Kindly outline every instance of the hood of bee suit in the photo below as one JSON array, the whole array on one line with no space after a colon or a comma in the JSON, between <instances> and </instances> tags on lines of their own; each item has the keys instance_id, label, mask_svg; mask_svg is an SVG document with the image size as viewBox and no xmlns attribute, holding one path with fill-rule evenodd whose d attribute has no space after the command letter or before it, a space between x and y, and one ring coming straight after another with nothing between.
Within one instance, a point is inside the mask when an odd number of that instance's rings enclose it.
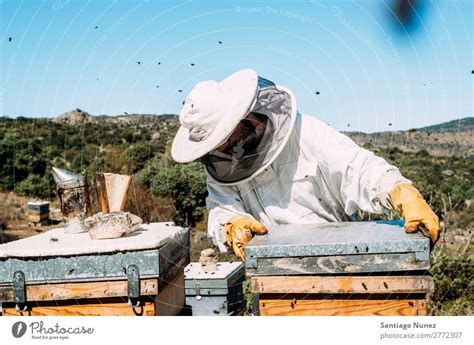
<instances>
[{"instance_id":1,"label":"hood of bee suit","mask_svg":"<svg viewBox=\"0 0 474 345\"><path fill-rule=\"evenodd\" d=\"M278 86L266 79L258 77L258 84L254 104L248 113L257 113L266 117L265 131L260 141L257 146L249 149L242 145L246 138L239 141L231 149L227 149L225 154L214 149L200 159L205 165L208 173L217 183L225 185L233 185L247 182L259 174L275 160L286 144L294 127L297 111L295 98L292 91L282 86Z\"/></svg>"}]
</instances>

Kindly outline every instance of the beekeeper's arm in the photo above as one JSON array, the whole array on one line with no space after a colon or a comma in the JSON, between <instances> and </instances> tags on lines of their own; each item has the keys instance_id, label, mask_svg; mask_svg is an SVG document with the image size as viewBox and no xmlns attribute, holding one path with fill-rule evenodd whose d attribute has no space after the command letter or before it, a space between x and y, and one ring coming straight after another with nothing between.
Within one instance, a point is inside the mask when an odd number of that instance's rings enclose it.
<instances>
[{"instance_id":1,"label":"beekeeper's arm","mask_svg":"<svg viewBox=\"0 0 474 345\"><path fill-rule=\"evenodd\" d=\"M429 230L433 242L437 241L439 229L439 221L437 217L427 204L421 195L412 185L411 181L403 177L397 168L371 152L358 146L349 138L324 123L318 121L314 123L318 126L317 145L313 146L315 150L315 157L319 157L318 161L324 176L333 191L337 191L344 206L346 214L351 215L358 209L374 213L381 213L389 209L397 209L405 219L405 231L416 231L419 225L423 225Z\"/></svg>"},{"instance_id":2,"label":"beekeeper's arm","mask_svg":"<svg viewBox=\"0 0 474 345\"><path fill-rule=\"evenodd\" d=\"M208 211L208 236L219 249L222 252L227 252L230 246L236 255L243 260L245 259L244 252L244 247L250 240L254 233L263 234L267 232L266 228L251 215L245 211L239 193L234 186L223 186L213 182L209 176L207 182L208 196L206 199L206 203Z\"/></svg>"}]
</instances>

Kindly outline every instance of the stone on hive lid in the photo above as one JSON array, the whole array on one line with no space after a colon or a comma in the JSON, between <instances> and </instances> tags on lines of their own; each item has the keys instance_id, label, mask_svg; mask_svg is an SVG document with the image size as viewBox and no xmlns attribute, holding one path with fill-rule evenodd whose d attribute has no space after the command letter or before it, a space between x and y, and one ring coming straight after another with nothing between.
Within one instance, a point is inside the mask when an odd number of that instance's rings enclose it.
<instances>
[{"instance_id":1,"label":"stone on hive lid","mask_svg":"<svg viewBox=\"0 0 474 345\"><path fill-rule=\"evenodd\" d=\"M203 272L208 273L217 271L217 256L212 248L208 248L201 251L201 255L199 259Z\"/></svg>"},{"instance_id":2,"label":"stone on hive lid","mask_svg":"<svg viewBox=\"0 0 474 345\"><path fill-rule=\"evenodd\" d=\"M110 239L119 238L140 228L142 222L141 218L128 212L117 211L119 212L104 213L100 212L91 217L85 219L84 224L89 233L90 237L93 239Z\"/></svg>"}]
</instances>

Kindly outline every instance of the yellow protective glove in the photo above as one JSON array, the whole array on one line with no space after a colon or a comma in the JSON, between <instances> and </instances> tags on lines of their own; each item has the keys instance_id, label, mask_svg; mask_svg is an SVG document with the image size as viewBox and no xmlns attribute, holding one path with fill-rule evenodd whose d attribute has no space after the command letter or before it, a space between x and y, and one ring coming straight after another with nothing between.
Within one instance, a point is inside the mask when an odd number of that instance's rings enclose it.
<instances>
[{"instance_id":1,"label":"yellow protective glove","mask_svg":"<svg viewBox=\"0 0 474 345\"><path fill-rule=\"evenodd\" d=\"M268 231L264 225L257 221L247 217L243 216L235 216L227 221L225 228L226 234L227 244L232 247L235 254L237 256L243 261L245 261L245 256L244 247L252 238L256 234L262 235L267 233Z\"/></svg>"},{"instance_id":2,"label":"yellow protective glove","mask_svg":"<svg viewBox=\"0 0 474 345\"><path fill-rule=\"evenodd\" d=\"M390 193L390 196L393 207L400 212L405 221L405 232L416 232L419 226L424 226L429 232L433 245L438 240L440 229L439 219L426 202L418 190L410 184L404 183L400 184L397 184Z\"/></svg>"}]
</instances>

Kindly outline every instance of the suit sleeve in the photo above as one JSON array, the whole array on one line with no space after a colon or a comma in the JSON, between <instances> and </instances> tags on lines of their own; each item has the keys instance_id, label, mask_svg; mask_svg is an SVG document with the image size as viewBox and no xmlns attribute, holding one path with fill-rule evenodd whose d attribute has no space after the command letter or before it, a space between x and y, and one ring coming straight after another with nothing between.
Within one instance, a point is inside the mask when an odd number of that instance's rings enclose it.
<instances>
[{"instance_id":1,"label":"suit sleeve","mask_svg":"<svg viewBox=\"0 0 474 345\"><path fill-rule=\"evenodd\" d=\"M317 161L321 169L323 176L330 188L338 197L342 203L346 214L351 215L358 209L373 213L383 213L392 208L390 201L389 193L397 183L411 183L411 181L403 177L398 168L390 164L382 158L377 156L372 152L360 147L348 137L322 122L313 118L313 133L317 133L316 145L310 145L308 148L312 155Z\"/></svg>"},{"instance_id":2,"label":"suit sleeve","mask_svg":"<svg viewBox=\"0 0 474 345\"><path fill-rule=\"evenodd\" d=\"M225 225L228 220L234 216L238 215L245 216L251 219L255 219L253 216L246 212L245 212L241 197L237 189L232 186L225 186L217 184L208 176L207 182L208 196L206 199L206 203L208 211L208 236L221 252L228 252L228 247L226 243Z\"/></svg>"}]
</instances>

